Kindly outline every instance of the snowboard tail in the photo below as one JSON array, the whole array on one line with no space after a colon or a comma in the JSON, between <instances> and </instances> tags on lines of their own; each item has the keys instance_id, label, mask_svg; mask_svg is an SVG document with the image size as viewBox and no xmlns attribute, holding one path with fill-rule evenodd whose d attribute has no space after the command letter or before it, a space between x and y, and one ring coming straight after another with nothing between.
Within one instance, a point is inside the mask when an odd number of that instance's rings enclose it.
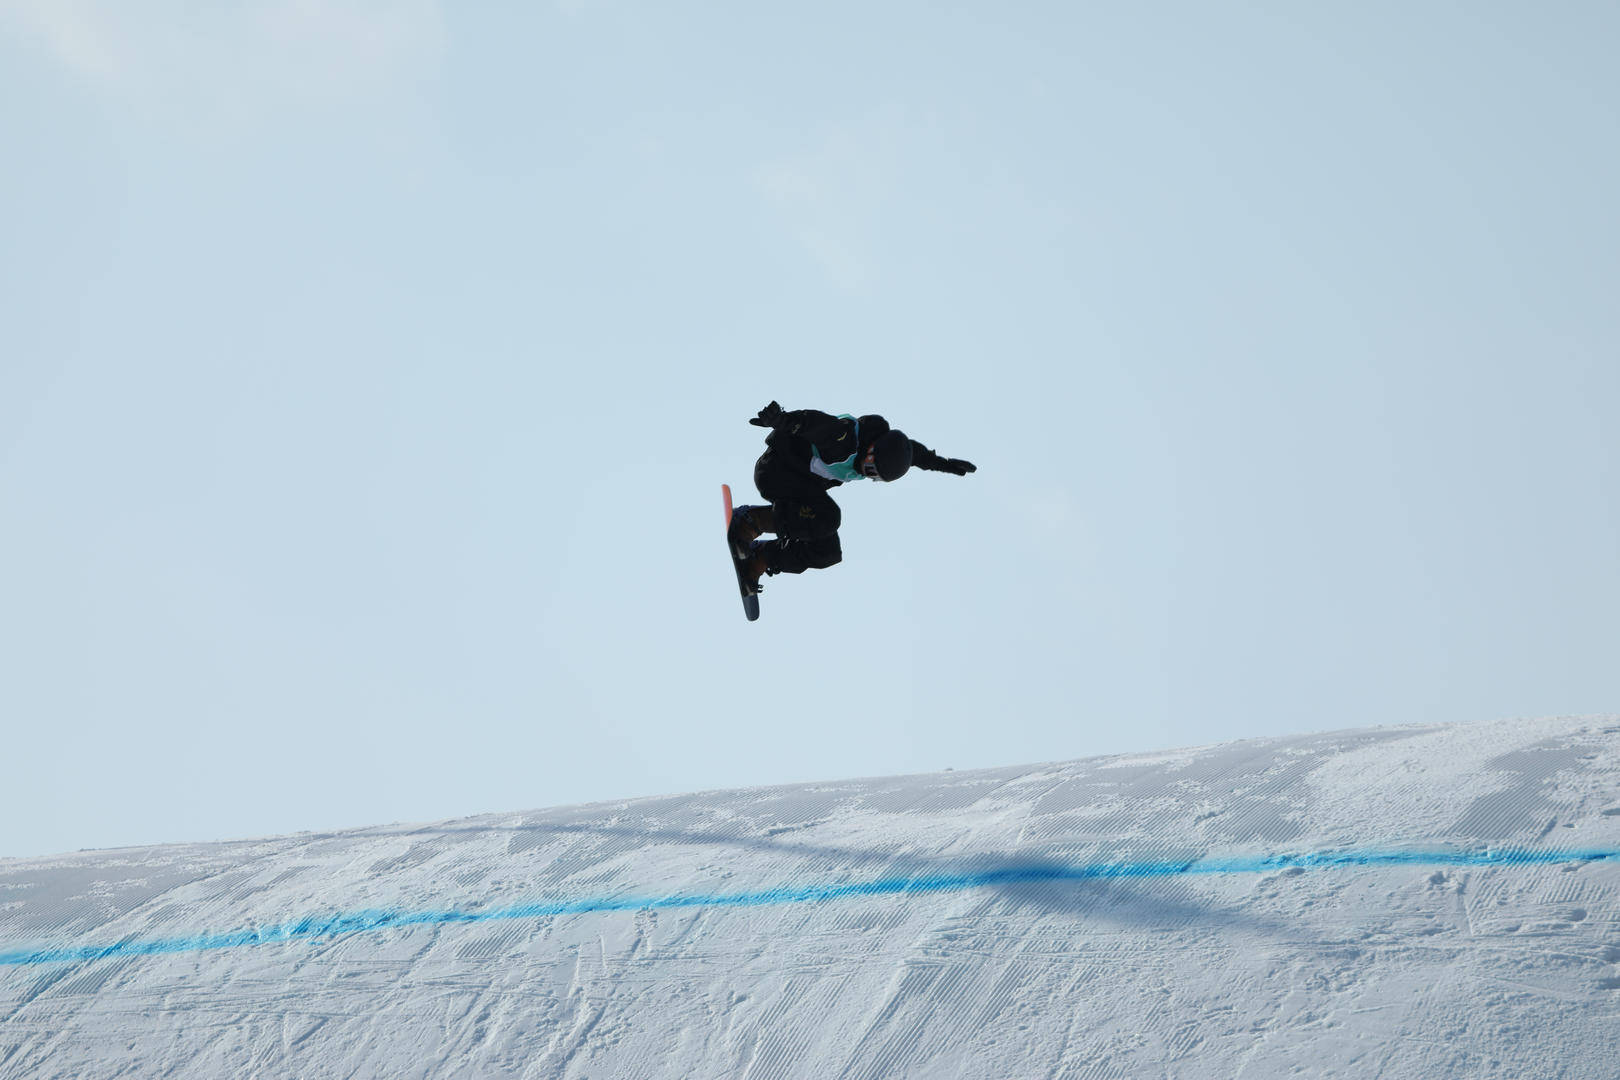
<instances>
[{"instance_id":1,"label":"snowboard tail","mask_svg":"<svg viewBox=\"0 0 1620 1080\"><path fill-rule=\"evenodd\" d=\"M758 620L760 612L758 590L750 587L744 575L744 563L737 558L731 546L729 534L733 511L733 504L731 491L728 484L722 484L728 555L731 557L746 617L750 621Z\"/></svg>"}]
</instances>

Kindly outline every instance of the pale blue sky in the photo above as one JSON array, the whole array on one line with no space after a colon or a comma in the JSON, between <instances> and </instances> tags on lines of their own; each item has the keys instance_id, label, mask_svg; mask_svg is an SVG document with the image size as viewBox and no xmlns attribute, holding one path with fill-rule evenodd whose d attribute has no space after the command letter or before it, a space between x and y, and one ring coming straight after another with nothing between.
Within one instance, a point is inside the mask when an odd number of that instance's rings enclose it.
<instances>
[{"instance_id":1,"label":"pale blue sky","mask_svg":"<svg viewBox=\"0 0 1620 1080\"><path fill-rule=\"evenodd\" d=\"M1620 7L1607 3L673 5L623 0L512 4L0 0L0 194L7 209L0 251L0 855L281 833L688 790L1040 761L1338 727L1620 710L1620 435L1620 68ZM744 622L720 538L719 483L748 490L761 433L745 421L773 397L788 407L875 413L980 472L845 488L842 566L767 583L760 623Z\"/></svg>"}]
</instances>

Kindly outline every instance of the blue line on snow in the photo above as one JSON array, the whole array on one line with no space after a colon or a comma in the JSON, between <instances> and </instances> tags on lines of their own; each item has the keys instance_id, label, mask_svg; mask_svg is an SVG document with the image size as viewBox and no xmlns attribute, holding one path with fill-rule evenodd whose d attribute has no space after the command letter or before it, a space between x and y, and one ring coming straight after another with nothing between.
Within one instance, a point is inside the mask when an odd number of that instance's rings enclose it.
<instances>
[{"instance_id":1,"label":"blue line on snow","mask_svg":"<svg viewBox=\"0 0 1620 1080\"><path fill-rule=\"evenodd\" d=\"M605 897L531 903L481 910L409 911L381 910L309 917L279 925L167 939L130 939L108 944L0 951L0 966L36 965L191 952L326 938L363 931L606 912L715 907L744 907L819 902L846 898L960 891L1004 885L1113 879L1144 879L1203 874L1242 874L1282 870L1393 866L1486 867L1527 866L1620 859L1620 849L1554 849L1500 848L1479 851L1426 850L1352 851L1136 862L1016 865L988 871L893 876L866 881L728 893L675 894L659 897Z\"/></svg>"}]
</instances>

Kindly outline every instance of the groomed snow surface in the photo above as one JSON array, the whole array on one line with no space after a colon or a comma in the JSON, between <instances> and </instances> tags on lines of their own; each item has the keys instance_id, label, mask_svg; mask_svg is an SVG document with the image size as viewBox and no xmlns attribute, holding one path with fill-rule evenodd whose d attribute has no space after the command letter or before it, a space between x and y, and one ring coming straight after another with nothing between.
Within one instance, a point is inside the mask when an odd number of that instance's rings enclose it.
<instances>
[{"instance_id":1,"label":"groomed snow surface","mask_svg":"<svg viewBox=\"0 0 1620 1080\"><path fill-rule=\"evenodd\" d=\"M702 794L249 842L172 846L0 861L0 1078L183 1077L843 1077L1016 1078L1207 1077L1616 1078L1620 1068L1620 721L1587 718L1353 731L1058 764Z\"/></svg>"}]
</instances>

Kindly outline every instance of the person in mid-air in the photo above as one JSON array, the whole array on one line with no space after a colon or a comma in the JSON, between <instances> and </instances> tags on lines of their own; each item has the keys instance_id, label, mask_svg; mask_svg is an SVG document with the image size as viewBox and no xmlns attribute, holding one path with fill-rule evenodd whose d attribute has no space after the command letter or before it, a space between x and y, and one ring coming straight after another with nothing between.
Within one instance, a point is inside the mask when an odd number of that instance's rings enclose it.
<instances>
[{"instance_id":1,"label":"person in mid-air","mask_svg":"<svg viewBox=\"0 0 1620 1080\"><path fill-rule=\"evenodd\" d=\"M733 513L728 537L746 587L757 593L761 576L831 567L843 559L838 534L842 511L827 492L845 483L866 478L887 482L898 480L913 467L961 476L977 470L968 460L945 458L891 426L881 415L835 416L813 410L784 411L774 400L748 422L771 431L754 471L755 486L770 505L739 506ZM765 533L776 534L774 539L761 539Z\"/></svg>"}]
</instances>

